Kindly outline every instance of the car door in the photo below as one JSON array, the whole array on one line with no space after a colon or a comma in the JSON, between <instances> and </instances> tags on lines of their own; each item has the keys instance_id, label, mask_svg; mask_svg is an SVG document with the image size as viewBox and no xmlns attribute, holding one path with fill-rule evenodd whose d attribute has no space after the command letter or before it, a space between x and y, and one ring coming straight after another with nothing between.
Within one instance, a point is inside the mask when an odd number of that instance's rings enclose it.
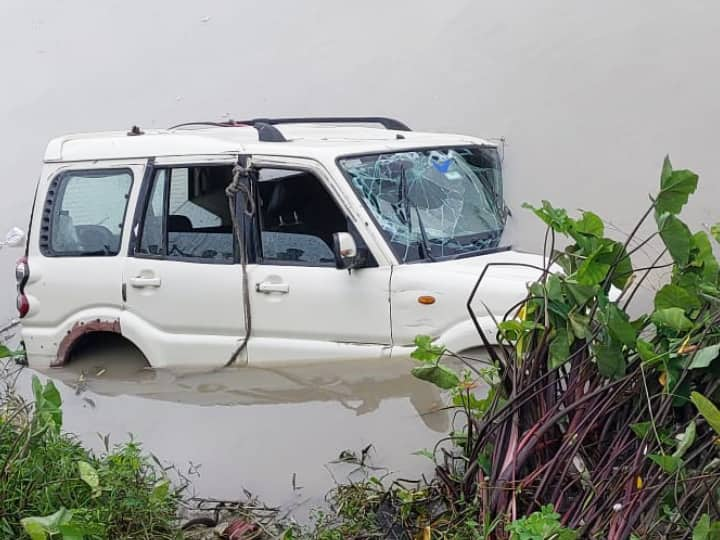
<instances>
[{"instance_id":1,"label":"car door","mask_svg":"<svg viewBox=\"0 0 720 540\"><path fill-rule=\"evenodd\" d=\"M158 159L146 175L137 206L129 254L125 262L123 276L124 309L121 319L122 332L140 347L154 366L220 366L228 360L244 335L245 327L242 308L241 267L237 263L237 254L225 189L230 181L235 155L212 158L200 156L196 158ZM238 360L241 365L247 362L244 353Z\"/></svg>"},{"instance_id":2,"label":"car door","mask_svg":"<svg viewBox=\"0 0 720 540\"><path fill-rule=\"evenodd\" d=\"M251 292L252 334L249 343L249 356L251 365L265 365L351 359L379 358L390 355L391 337L389 291L391 268L388 264L380 264L366 248L367 240L359 233L348 204L337 189L333 189L328 173L321 166L287 160L282 166L260 167L255 189L257 204L253 223L256 228L254 262L248 268ZM333 232L351 231L361 251L367 254L364 267L349 270L336 268L332 246ZM262 163L261 159L253 157L253 162Z\"/></svg>"}]
</instances>

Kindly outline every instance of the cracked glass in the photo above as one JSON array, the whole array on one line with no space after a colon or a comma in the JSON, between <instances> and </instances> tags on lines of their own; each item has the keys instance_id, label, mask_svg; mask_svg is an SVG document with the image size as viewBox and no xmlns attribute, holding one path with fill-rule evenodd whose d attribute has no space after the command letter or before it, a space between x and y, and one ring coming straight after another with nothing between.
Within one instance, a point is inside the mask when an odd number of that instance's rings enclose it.
<instances>
[{"instance_id":1,"label":"cracked glass","mask_svg":"<svg viewBox=\"0 0 720 540\"><path fill-rule=\"evenodd\" d=\"M337 163L374 218L401 262L467 256L498 248L505 224L506 213L502 195L502 181L500 160L496 147L462 146L386 153L342 158Z\"/></svg>"}]
</instances>

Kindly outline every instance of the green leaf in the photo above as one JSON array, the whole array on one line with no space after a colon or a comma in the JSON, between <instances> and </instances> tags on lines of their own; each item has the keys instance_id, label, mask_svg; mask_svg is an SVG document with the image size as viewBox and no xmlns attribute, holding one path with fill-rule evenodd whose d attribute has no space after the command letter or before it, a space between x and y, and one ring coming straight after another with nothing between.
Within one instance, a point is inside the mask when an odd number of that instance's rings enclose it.
<instances>
[{"instance_id":1,"label":"green leaf","mask_svg":"<svg viewBox=\"0 0 720 540\"><path fill-rule=\"evenodd\" d=\"M635 346L637 338L636 331L629 321L628 315L613 303L609 303L606 309L606 323L611 334L614 339L630 347Z\"/></svg>"},{"instance_id":2,"label":"green leaf","mask_svg":"<svg viewBox=\"0 0 720 540\"><path fill-rule=\"evenodd\" d=\"M694 256L694 261L698 264L702 265L702 276L703 280L712 284L716 284L720 270L720 266L713 252L713 249L707 234L705 231L698 231L693 236L693 243L698 255Z\"/></svg>"},{"instance_id":3,"label":"green leaf","mask_svg":"<svg viewBox=\"0 0 720 540\"><path fill-rule=\"evenodd\" d=\"M550 344L549 349L549 367L553 369L567 362L570 355L570 339L567 331L559 328L556 335Z\"/></svg>"},{"instance_id":4,"label":"green leaf","mask_svg":"<svg viewBox=\"0 0 720 540\"><path fill-rule=\"evenodd\" d=\"M587 301L594 297L598 290L597 286L591 286L579 284L578 282L570 280L566 280L564 284L568 295L580 306L586 305Z\"/></svg>"},{"instance_id":5,"label":"green leaf","mask_svg":"<svg viewBox=\"0 0 720 540\"><path fill-rule=\"evenodd\" d=\"M91 488L93 497L99 496L101 492L100 487L99 476L95 468L90 464L84 461L78 461L77 465L78 467L80 478Z\"/></svg>"},{"instance_id":6,"label":"green leaf","mask_svg":"<svg viewBox=\"0 0 720 540\"><path fill-rule=\"evenodd\" d=\"M711 520L709 514L703 514L693 530L692 540L708 540L710 529Z\"/></svg>"},{"instance_id":7,"label":"green leaf","mask_svg":"<svg viewBox=\"0 0 720 540\"><path fill-rule=\"evenodd\" d=\"M426 458L432 461L433 462L435 462L435 457L433 452L427 449L420 449L420 450L413 452L412 455L421 456Z\"/></svg>"},{"instance_id":8,"label":"green leaf","mask_svg":"<svg viewBox=\"0 0 720 540\"><path fill-rule=\"evenodd\" d=\"M460 380L456 373L444 366L440 365L433 365L429 366L422 366L413 368L411 372L416 378L430 382L442 389L450 389L455 388L459 384Z\"/></svg>"},{"instance_id":9,"label":"green leaf","mask_svg":"<svg viewBox=\"0 0 720 540\"><path fill-rule=\"evenodd\" d=\"M651 321L657 326L666 327L679 332L686 331L692 329L693 323L686 317L682 308L667 308L655 311L651 317Z\"/></svg>"},{"instance_id":10,"label":"green leaf","mask_svg":"<svg viewBox=\"0 0 720 540\"><path fill-rule=\"evenodd\" d=\"M592 286L599 284L606 276L610 268L610 264L598 262L597 258L600 252L596 251L582 262L575 275L577 280L581 285Z\"/></svg>"},{"instance_id":11,"label":"green leaf","mask_svg":"<svg viewBox=\"0 0 720 540\"><path fill-rule=\"evenodd\" d=\"M700 308L700 302L697 296L691 293L686 289L674 284L667 284L658 291L654 299L656 309L663 309L676 307L685 310Z\"/></svg>"},{"instance_id":12,"label":"green leaf","mask_svg":"<svg viewBox=\"0 0 720 540\"><path fill-rule=\"evenodd\" d=\"M598 369L602 376L609 378L617 378L623 376L626 370L626 362L620 345L614 342L607 344L597 344L594 348Z\"/></svg>"},{"instance_id":13,"label":"green leaf","mask_svg":"<svg viewBox=\"0 0 720 540\"><path fill-rule=\"evenodd\" d=\"M668 212L674 214L678 214L687 202L690 194L694 193L697 188L698 180L698 175L692 171L686 170L673 170L670 174L664 164L661 179L661 189L656 200L656 208L659 213Z\"/></svg>"},{"instance_id":14,"label":"green leaf","mask_svg":"<svg viewBox=\"0 0 720 540\"><path fill-rule=\"evenodd\" d=\"M682 459L676 456L653 454L649 454L648 457L650 459L654 462L659 465L664 472L671 474L675 473L684 463Z\"/></svg>"},{"instance_id":15,"label":"green leaf","mask_svg":"<svg viewBox=\"0 0 720 540\"><path fill-rule=\"evenodd\" d=\"M164 502L167 498L169 493L170 486L170 482L166 479L162 479L157 482L154 486L152 491L150 497L151 502L158 503Z\"/></svg>"},{"instance_id":16,"label":"green leaf","mask_svg":"<svg viewBox=\"0 0 720 540\"><path fill-rule=\"evenodd\" d=\"M677 443L677 447L676 451L672 454L673 457L682 458L695 441L696 437L696 425L694 421L690 421L690 422L685 430L678 440Z\"/></svg>"},{"instance_id":17,"label":"green leaf","mask_svg":"<svg viewBox=\"0 0 720 540\"><path fill-rule=\"evenodd\" d=\"M560 279L556 274L551 274L547 279L546 285L547 295L548 299L558 302L562 302L563 298L562 293L562 284Z\"/></svg>"},{"instance_id":18,"label":"green leaf","mask_svg":"<svg viewBox=\"0 0 720 540\"><path fill-rule=\"evenodd\" d=\"M623 289L626 285L633 272L632 262L623 244L619 242L607 240L605 251L598 256L598 262L600 262L611 265L611 284L619 289Z\"/></svg>"},{"instance_id":19,"label":"green leaf","mask_svg":"<svg viewBox=\"0 0 720 540\"><path fill-rule=\"evenodd\" d=\"M5 346L0 344L0 358L3 358L15 356L15 353Z\"/></svg>"},{"instance_id":20,"label":"green leaf","mask_svg":"<svg viewBox=\"0 0 720 540\"><path fill-rule=\"evenodd\" d=\"M416 348L411 354L411 357L419 361L429 363L435 362L441 358L445 351L445 347L433 344L433 339L431 336L423 335L417 335L414 341Z\"/></svg>"},{"instance_id":21,"label":"green leaf","mask_svg":"<svg viewBox=\"0 0 720 540\"><path fill-rule=\"evenodd\" d=\"M646 435L650 429L651 425L652 425L650 421L644 421L646 422L641 422L629 425L631 429L638 439L643 439Z\"/></svg>"},{"instance_id":22,"label":"green leaf","mask_svg":"<svg viewBox=\"0 0 720 540\"><path fill-rule=\"evenodd\" d=\"M602 238L604 234L604 225L600 217L593 213L594 212L584 211L580 220L576 220L574 224L574 229L576 232L585 234L599 238Z\"/></svg>"},{"instance_id":23,"label":"green leaf","mask_svg":"<svg viewBox=\"0 0 720 540\"><path fill-rule=\"evenodd\" d=\"M537 208L525 202L522 207L531 210L538 217L550 227L557 232L563 233L567 233L572 225L572 221L568 216L566 210L554 208L548 201L544 200L542 202L542 207Z\"/></svg>"},{"instance_id":24,"label":"green leaf","mask_svg":"<svg viewBox=\"0 0 720 540\"><path fill-rule=\"evenodd\" d=\"M658 360L659 356L656 353L652 344L642 339L638 338L635 347L640 357L644 363L651 364Z\"/></svg>"},{"instance_id":25,"label":"green leaf","mask_svg":"<svg viewBox=\"0 0 720 540\"><path fill-rule=\"evenodd\" d=\"M707 368L715 358L717 358L720 351L720 344L709 346L696 351L689 366L689 369Z\"/></svg>"},{"instance_id":26,"label":"green leaf","mask_svg":"<svg viewBox=\"0 0 720 540\"><path fill-rule=\"evenodd\" d=\"M674 215L665 213L658 218L659 233L663 241L674 261L679 265L684 266L688 263L690 254L690 248L693 242L691 233L687 225Z\"/></svg>"},{"instance_id":27,"label":"green leaf","mask_svg":"<svg viewBox=\"0 0 720 540\"><path fill-rule=\"evenodd\" d=\"M47 538L60 533L60 526L68 524L72 518L72 511L62 508L51 515L43 517L30 517L21 519L20 523L32 540L46 540Z\"/></svg>"},{"instance_id":28,"label":"green leaf","mask_svg":"<svg viewBox=\"0 0 720 540\"><path fill-rule=\"evenodd\" d=\"M75 524L67 524L63 525L60 525L59 530L62 540L84 540L86 535L88 533L84 528L79 525Z\"/></svg>"},{"instance_id":29,"label":"green leaf","mask_svg":"<svg viewBox=\"0 0 720 540\"><path fill-rule=\"evenodd\" d=\"M715 432L720 436L720 411L711 401L701 394L697 392L692 392L690 399L704 418Z\"/></svg>"},{"instance_id":30,"label":"green leaf","mask_svg":"<svg viewBox=\"0 0 720 540\"><path fill-rule=\"evenodd\" d=\"M716 223L711 226L710 229L711 234L716 241L720 243L720 223Z\"/></svg>"},{"instance_id":31,"label":"green leaf","mask_svg":"<svg viewBox=\"0 0 720 540\"><path fill-rule=\"evenodd\" d=\"M579 339L585 339L590 338L592 333L589 326L590 322L589 316L578 313L570 313L568 317L573 334Z\"/></svg>"}]
</instances>

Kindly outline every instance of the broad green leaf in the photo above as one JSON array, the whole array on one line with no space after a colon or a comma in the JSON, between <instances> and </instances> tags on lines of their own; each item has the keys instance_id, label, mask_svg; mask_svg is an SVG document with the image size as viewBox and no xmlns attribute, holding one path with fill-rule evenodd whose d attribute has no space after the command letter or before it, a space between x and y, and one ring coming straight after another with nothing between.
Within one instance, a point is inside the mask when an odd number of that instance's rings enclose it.
<instances>
[{"instance_id":1,"label":"broad green leaf","mask_svg":"<svg viewBox=\"0 0 720 540\"><path fill-rule=\"evenodd\" d=\"M562 284L559 277L553 273L552 275L548 276L546 284L547 295L548 299L559 302L563 301L562 292Z\"/></svg>"},{"instance_id":2,"label":"broad green leaf","mask_svg":"<svg viewBox=\"0 0 720 540\"><path fill-rule=\"evenodd\" d=\"M696 425L694 421L690 421L690 422L684 432L680 437L677 442L677 447L676 451L672 454L673 457L682 458L695 441L696 437Z\"/></svg>"},{"instance_id":3,"label":"broad green leaf","mask_svg":"<svg viewBox=\"0 0 720 540\"><path fill-rule=\"evenodd\" d=\"M544 200L542 202L542 207L537 208L525 202L522 206L533 211L537 217L538 217L550 227L557 232L564 233L568 232L572 224L570 219L567 214L566 210L554 208L548 201Z\"/></svg>"},{"instance_id":4,"label":"broad green leaf","mask_svg":"<svg viewBox=\"0 0 720 540\"><path fill-rule=\"evenodd\" d=\"M433 365L429 366L422 366L413 368L411 372L416 378L430 382L442 389L450 389L455 388L459 384L460 380L456 373L444 366L440 365Z\"/></svg>"},{"instance_id":5,"label":"broad green leaf","mask_svg":"<svg viewBox=\"0 0 720 540\"><path fill-rule=\"evenodd\" d=\"M415 338L416 349L411 353L411 357L421 362L432 363L436 362L445 353L445 347L433 344L433 337L425 335L420 335Z\"/></svg>"},{"instance_id":6,"label":"broad green leaf","mask_svg":"<svg viewBox=\"0 0 720 540\"><path fill-rule=\"evenodd\" d=\"M611 334L614 339L626 345L631 347L635 345L637 338L636 331L629 321L628 315L613 303L609 303L606 309L606 323Z\"/></svg>"},{"instance_id":7,"label":"broad green leaf","mask_svg":"<svg viewBox=\"0 0 720 540\"><path fill-rule=\"evenodd\" d=\"M549 349L549 367L553 369L567 362L570 352L570 339L566 330L562 329L559 329L556 335L550 344Z\"/></svg>"},{"instance_id":8,"label":"broad green leaf","mask_svg":"<svg viewBox=\"0 0 720 540\"><path fill-rule=\"evenodd\" d=\"M661 179L661 189L656 200L656 208L659 213L668 212L674 214L678 214L687 202L690 194L694 193L697 187L698 181L698 175L692 171L686 170L674 170L667 176L664 166L663 175Z\"/></svg>"},{"instance_id":9,"label":"broad green leaf","mask_svg":"<svg viewBox=\"0 0 720 540\"><path fill-rule=\"evenodd\" d=\"M88 533L84 528L79 525L73 524L67 524L63 525L60 525L59 530L62 540L84 540L86 535Z\"/></svg>"},{"instance_id":10,"label":"broad green leaf","mask_svg":"<svg viewBox=\"0 0 720 540\"><path fill-rule=\"evenodd\" d=\"M620 345L613 342L609 344L597 344L594 349L599 372L605 377L610 378L617 378L623 376L626 370L626 362Z\"/></svg>"},{"instance_id":11,"label":"broad green leaf","mask_svg":"<svg viewBox=\"0 0 720 540\"><path fill-rule=\"evenodd\" d=\"M648 454L648 458L660 466L663 471L670 474L674 473L684 464L682 459L675 456L655 454Z\"/></svg>"},{"instance_id":12,"label":"broad green leaf","mask_svg":"<svg viewBox=\"0 0 720 540\"><path fill-rule=\"evenodd\" d=\"M619 289L623 289L626 285L633 272L632 262L623 244L615 241L607 240L606 250L597 257L598 262L604 263L611 266L611 284Z\"/></svg>"},{"instance_id":13,"label":"broad green leaf","mask_svg":"<svg viewBox=\"0 0 720 540\"><path fill-rule=\"evenodd\" d=\"M704 418L715 432L720 436L720 411L708 398L697 392L692 392L690 399Z\"/></svg>"},{"instance_id":14,"label":"broad green leaf","mask_svg":"<svg viewBox=\"0 0 720 540\"><path fill-rule=\"evenodd\" d=\"M592 286L582 285L575 281L570 280L566 280L564 284L566 290L569 296L580 306L584 305L598 292L598 287Z\"/></svg>"},{"instance_id":15,"label":"broad green leaf","mask_svg":"<svg viewBox=\"0 0 720 540\"><path fill-rule=\"evenodd\" d=\"M713 224L710 228L710 230L711 234L716 241L720 243L720 221L719 223Z\"/></svg>"},{"instance_id":16,"label":"broad green leaf","mask_svg":"<svg viewBox=\"0 0 720 540\"><path fill-rule=\"evenodd\" d=\"M692 235L687 225L674 215L665 213L658 218L659 233L663 241L674 261L679 265L684 266L689 262L690 250L692 243Z\"/></svg>"},{"instance_id":17,"label":"broad green leaf","mask_svg":"<svg viewBox=\"0 0 720 540\"><path fill-rule=\"evenodd\" d=\"M162 479L157 482L154 486L150 496L150 500L155 503L162 503L167 497L169 493L170 486L170 482L166 479Z\"/></svg>"},{"instance_id":18,"label":"broad green leaf","mask_svg":"<svg viewBox=\"0 0 720 540\"><path fill-rule=\"evenodd\" d=\"M655 311L651 317L651 321L658 326L666 327L674 330L680 332L689 330L693 327L693 323L686 317L682 308L668 308Z\"/></svg>"},{"instance_id":19,"label":"broad green leaf","mask_svg":"<svg viewBox=\"0 0 720 540\"><path fill-rule=\"evenodd\" d=\"M720 344L709 346L696 351L689 366L689 369L707 368L715 358L717 358L720 351Z\"/></svg>"},{"instance_id":20,"label":"broad green leaf","mask_svg":"<svg viewBox=\"0 0 720 540\"><path fill-rule=\"evenodd\" d=\"M92 465L84 461L78 461L77 465L78 467L80 477L92 490L93 497L99 496L101 492L99 478L97 471Z\"/></svg>"},{"instance_id":21,"label":"broad green leaf","mask_svg":"<svg viewBox=\"0 0 720 540\"><path fill-rule=\"evenodd\" d=\"M68 524L72 518L72 511L62 508L52 515L41 517L30 517L21 519L21 524L32 540L44 540L60 532L60 526Z\"/></svg>"},{"instance_id":22,"label":"broad green leaf","mask_svg":"<svg viewBox=\"0 0 720 540\"><path fill-rule=\"evenodd\" d=\"M668 181L673 171L672 165L670 160L669 155L666 155L663 161L661 172L661 189Z\"/></svg>"},{"instance_id":23,"label":"broad green leaf","mask_svg":"<svg viewBox=\"0 0 720 540\"><path fill-rule=\"evenodd\" d=\"M658 291L654 300L656 310L676 307L685 310L693 309L700 307L700 301L696 295L677 285L673 284L667 284Z\"/></svg>"},{"instance_id":24,"label":"broad green leaf","mask_svg":"<svg viewBox=\"0 0 720 540\"><path fill-rule=\"evenodd\" d=\"M650 421L644 421L646 422L641 422L629 425L633 432L638 438L642 440L646 435L650 429L651 425L652 425Z\"/></svg>"},{"instance_id":25,"label":"broad green leaf","mask_svg":"<svg viewBox=\"0 0 720 540\"><path fill-rule=\"evenodd\" d=\"M61 407L62 401L60 394L52 380L48 379L46 382L43 392L43 396L46 402L55 407Z\"/></svg>"},{"instance_id":26,"label":"broad green leaf","mask_svg":"<svg viewBox=\"0 0 720 540\"><path fill-rule=\"evenodd\" d=\"M593 213L594 212L584 211L581 219L575 221L574 226L575 232L581 233L601 238L604 234L604 225L600 217Z\"/></svg>"},{"instance_id":27,"label":"broad green leaf","mask_svg":"<svg viewBox=\"0 0 720 540\"><path fill-rule=\"evenodd\" d=\"M697 523L693 530L692 540L709 540L710 526L711 522L709 514L703 514L699 521Z\"/></svg>"},{"instance_id":28,"label":"broad green leaf","mask_svg":"<svg viewBox=\"0 0 720 540\"><path fill-rule=\"evenodd\" d=\"M27 518L20 520L24 530L32 540L45 540L48 538L48 534L43 526L34 520L34 518Z\"/></svg>"},{"instance_id":29,"label":"broad green leaf","mask_svg":"<svg viewBox=\"0 0 720 540\"><path fill-rule=\"evenodd\" d=\"M713 249L707 234L705 231L698 231L693 236L693 244L697 251L697 255L694 256L694 260L697 264L701 264L703 269L702 274L703 280L712 284L716 284L720 270L720 266L717 259L713 253Z\"/></svg>"},{"instance_id":30,"label":"broad green leaf","mask_svg":"<svg viewBox=\"0 0 720 540\"><path fill-rule=\"evenodd\" d=\"M658 359L659 355L657 355L652 344L642 339L638 338L635 347L639 355L643 362L649 364L654 363Z\"/></svg>"},{"instance_id":31,"label":"broad green leaf","mask_svg":"<svg viewBox=\"0 0 720 540\"><path fill-rule=\"evenodd\" d=\"M598 285L606 276L610 268L610 264L598 262L597 258L600 253L596 251L582 262L575 274L577 281L582 285L591 286Z\"/></svg>"},{"instance_id":32,"label":"broad green leaf","mask_svg":"<svg viewBox=\"0 0 720 540\"><path fill-rule=\"evenodd\" d=\"M573 334L579 339L588 339L591 335L591 331L589 325L590 321L589 316L577 313L570 313L568 317Z\"/></svg>"},{"instance_id":33,"label":"broad green leaf","mask_svg":"<svg viewBox=\"0 0 720 540\"><path fill-rule=\"evenodd\" d=\"M2 358L11 357L15 355L15 353L5 346L0 344L0 358Z\"/></svg>"}]
</instances>

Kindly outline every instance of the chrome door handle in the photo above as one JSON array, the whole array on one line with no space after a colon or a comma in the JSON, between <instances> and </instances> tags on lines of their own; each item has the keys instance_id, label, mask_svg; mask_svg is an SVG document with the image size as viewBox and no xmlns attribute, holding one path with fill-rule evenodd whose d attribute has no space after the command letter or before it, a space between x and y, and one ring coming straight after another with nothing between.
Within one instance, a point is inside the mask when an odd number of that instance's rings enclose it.
<instances>
[{"instance_id":1,"label":"chrome door handle","mask_svg":"<svg viewBox=\"0 0 720 540\"><path fill-rule=\"evenodd\" d=\"M161 286L161 279L156 277L148 277L138 276L129 279L130 285L136 288L154 287L156 288Z\"/></svg>"},{"instance_id":2,"label":"chrome door handle","mask_svg":"<svg viewBox=\"0 0 720 540\"><path fill-rule=\"evenodd\" d=\"M262 282L256 284L256 292L268 294L274 293L285 294L289 293L289 285L286 283Z\"/></svg>"}]
</instances>

